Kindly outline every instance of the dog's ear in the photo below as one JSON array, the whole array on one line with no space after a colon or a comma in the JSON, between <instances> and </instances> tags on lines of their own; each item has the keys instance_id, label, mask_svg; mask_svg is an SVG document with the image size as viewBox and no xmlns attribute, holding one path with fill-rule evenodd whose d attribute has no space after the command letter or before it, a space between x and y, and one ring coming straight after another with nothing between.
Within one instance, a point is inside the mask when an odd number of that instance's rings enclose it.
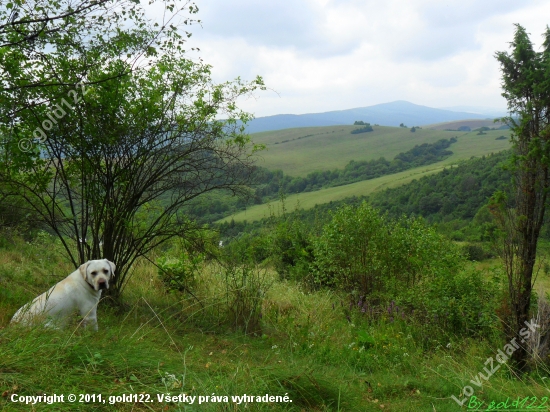
<instances>
[{"instance_id":1,"label":"dog's ear","mask_svg":"<svg viewBox=\"0 0 550 412\"><path fill-rule=\"evenodd\" d=\"M81 274L85 281L86 279L87 281L86 274L86 270L89 262L87 262L83 264L79 267L79 270Z\"/></svg>"},{"instance_id":2,"label":"dog's ear","mask_svg":"<svg viewBox=\"0 0 550 412\"><path fill-rule=\"evenodd\" d=\"M105 259L108 263L111 268L111 277L114 277L115 275L116 265L112 262L106 259Z\"/></svg>"}]
</instances>

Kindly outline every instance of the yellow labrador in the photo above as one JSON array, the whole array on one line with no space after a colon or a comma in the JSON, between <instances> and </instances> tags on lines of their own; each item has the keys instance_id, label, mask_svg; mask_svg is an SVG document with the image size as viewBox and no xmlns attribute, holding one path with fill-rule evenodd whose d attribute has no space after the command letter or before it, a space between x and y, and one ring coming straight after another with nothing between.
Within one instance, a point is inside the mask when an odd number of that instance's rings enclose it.
<instances>
[{"instance_id":1,"label":"yellow labrador","mask_svg":"<svg viewBox=\"0 0 550 412\"><path fill-rule=\"evenodd\" d=\"M19 309L12 318L11 323L29 324L34 323L45 323L46 326L61 327L65 326L69 317L77 309L82 317L84 326L91 324L96 331L98 330L96 310L103 289L108 289L110 279L114 276L115 264L105 259L100 260L92 260L85 263L67 277L55 285L47 291Z\"/></svg>"}]
</instances>

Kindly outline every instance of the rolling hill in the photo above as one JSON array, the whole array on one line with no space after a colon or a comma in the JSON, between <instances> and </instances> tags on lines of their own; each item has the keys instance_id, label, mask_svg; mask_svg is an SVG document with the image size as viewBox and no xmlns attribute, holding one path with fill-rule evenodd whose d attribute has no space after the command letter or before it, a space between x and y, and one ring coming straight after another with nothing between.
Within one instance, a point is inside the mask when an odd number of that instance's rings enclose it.
<instances>
[{"instance_id":1,"label":"rolling hill","mask_svg":"<svg viewBox=\"0 0 550 412\"><path fill-rule=\"evenodd\" d=\"M341 169L351 160L359 161L377 159L381 157L391 160L398 154L424 143L434 143L441 139L458 138L458 142L452 145L450 149L455 153L451 158L453 161L505 149L509 144L507 140L494 140L500 135L509 136L509 130L492 131L478 137L477 132L465 132L418 129L413 133L407 128L374 126L374 131L369 133L351 134L359 126L332 126L328 127L289 129L278 131L260 133L252 135L254 142L266 145L267 150L259 153L258 165L273 170L279 169L292 176L304 176L314 171Z\"/></svg>"},{"instance_id":2,"label":"rolling hill","mask_svg":"<svg viewBox=\"0 0 550 412\"><path fill-rule=\"evenodd\" d=\"M302 176L312 171L342 168L351 160L368 160L383 157L390 160L396 155L424 143L432 143L443 138L457 137L457 141L449 149L454 153L448 158L439 162L394 174L346 185L287 196L286 201L287 211L299 207L307 209L315 205L354 196L367 195L376 191L405 184L413 180L439 171L462 160L498 152L509 148L509 130L501 130L489 131L482 135L472 132L466 133L420 129L411 134L410 129L386 127L375 127L375 132L353 135L349 133L355 127L349 126L296 129L262 133L253 136L255 141L266 144L269 150L262 152L263 161L258 164L271 169L280 169L291 175ZM227 221L257 220L267 216L279 205L275 204L256 205L222 220ZM504 135L506 139L496 139Z\"/></svg>"},{"instance_id":3,"label":"rolling hill","mask_svg":"<svg viewBox=\"0 0 550 412\"><path fill-rule=\"evenodd\" d=\"M393 102L358 108L320 113L300 114L282 114L264 117L259 117L251 121L247 126L247 133L254 133L300 127L314 127L340 125L349 125L358 120L385 126L398 126L402 123L410 127L464 119L484 119L491 118L495 116L482 114L433 108L404 101Z\"/></svg>"},{"instance_id":4,"label":"rolling hill","mask_svg":"<svg viewBox=\"0 0 550 412\"><path fill-rule=\"evenodd\" d=\"M500 122L495 122L491 119L467 119L463 120L453 121L427 125L423 127L434 130L456 130L460 127L466 126L471 128L473 130L481 127L498 128L505 125Z\"/></svg>"}]
</instances>

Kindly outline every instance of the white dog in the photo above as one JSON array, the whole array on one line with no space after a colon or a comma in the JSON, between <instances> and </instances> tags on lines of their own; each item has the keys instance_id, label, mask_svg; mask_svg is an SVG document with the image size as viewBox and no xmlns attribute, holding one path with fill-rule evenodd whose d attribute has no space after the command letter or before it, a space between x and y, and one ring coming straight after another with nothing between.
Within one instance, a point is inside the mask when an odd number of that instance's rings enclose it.
<instances>
[{"instance_id":1,"label":"white dog","mask_svg":"<svg viewBox=\"0 0 550 412\"><path fill-rule=\"evenodd\" d=\"M67 277L55 285L47 291L19 309L12 318L11 323L20 323L24 324L43 323L47 326L62 327L66 325L69 317L77 308L83 319L83 325L92 324L94 330L98 330L96 310L103 289L108 289L110 279L114 276L115 264L104 258L103 260L92 260L85 263Z\"/></svg>"}]
</instances>

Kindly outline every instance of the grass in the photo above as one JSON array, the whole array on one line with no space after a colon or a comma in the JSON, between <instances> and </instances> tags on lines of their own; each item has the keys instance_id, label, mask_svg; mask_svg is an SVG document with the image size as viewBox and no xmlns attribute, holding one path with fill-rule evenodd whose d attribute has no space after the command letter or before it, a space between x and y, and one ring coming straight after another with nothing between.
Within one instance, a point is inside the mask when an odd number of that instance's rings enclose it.
<instances>
[{"instance_id":1,"label":"grass","mask_svg":"<svg viewBox=\"0 0 550 412\"><path fill-rule=\"evenodd\" d=\"M64 260L56 243L46 239L28 244L14 237L0 248L0 410L11 411L45 410L66 411L280 411L460 411L450 395L460 398L461 389L484 368L486 359L504 345L498 340L455 339L449 331L436 331L403 321L368 322L359 312L351 311L341 296L331 291L308 292L291 282L278 280L271 271L265 272L270 285L262 302L262 326L255 335L234 331L227 322L223 273L217 265L205 265L195 287L195 295L201 304L191 297L165 292L153 266L145 262L138 263L125 294L127 309L120 313L104 304L98 309L99 333L79 329L76 323L66 330L24 329L8 325L10 317L18 307L73 270ZM547 372L544 368L520 379L514 379L505 366L479 388L475 387L475 396L484 401L530 396L541 397L548 393ZM46 394L101 394L106 402L39 404L32 406L8 401L13 393L26 396ZM182 403L158 401L158 394L227 397L229 402ZM232 403L231 395L289 396L293 403ZM108 402L124 394L148 394L154 402ZM365 346L359 338L366 333L373 339L371 345Z\"/></svg>"},{"instance_id":2,"label":"grass","mask_svg":"<svg viewBox=\"0 0 550 412\"><path fill-rule=\"evenodd\" d=\"M456 130L462 126L468 126L473 130L482 127L497 128L503 124L499 122L495 123L493 119L464 119L466 120L452 121L426 125L423 127L434 130Z\"/></svg>"},{"instance_id":3,"label":"grass","mask_svg":"<svg viewBox=\"0 0 550 412\"><path fill-rule=\"evenodd\" d=\"M315 205L343 199L347 197L355 196L368 195L376 191L398 186L427 175L441 171L445 167L449 165L447 162L440 162L427 166L423 166L402 172L373 179L311 192L307 192L285 196L285 206L286 210L295 210L296 208L307 209L314 207ZM250 206L247 210L241 211L220 220L218 222L228 222L232 220L239 221L255 221L269 216L273 213L277 215L282 212L280 201L270 203Z\"/></svg>"},{"instance_id":4,"label":"grass","mask_svg":"<svg viewBox=\"0 0 550 412\"><path fill-rule=\"evenodd\" d=\"M484 135L478 136L476 131L471 133L418 129L414 134L407 128L375 126L373 133L349 134L359 126L329 126L324 127L298 128L252 134L253 141L266 145L267 150L261 152L258 164L271 170L280 169L292 176L304 176L314 171L340 169L352 160L359 161L377 159L381 157L391 160L398 154L424 143L433 143L444 138L458 137L458 141L449 148L455 153L452 161L500 151L509 148L508 140L494 140L501 135L509 136L509 131L491 131Z\"/></svg>"},{"instance_id":5,"label":"grass","mask_svg":"<svg viewBox=\"0 0 550 412\"><path fill-rule=\"evenodd\" d=\"M450 147L454 154L440 162L369 180L341 186L286 196L286 210L293 210L297 208L308 209L320 204L343 199L347 197L367 195L377 191L402 185L429 174L436 173L463 160L499 152L510 147L509 140L495 140L501 135L509 136L509 131L503 130L488 131L482 135L472 132L466 133L439 131L421 129L414 133L405 128L375 127L376 132L353 135L348 133L354 127L340 126L329 127L290 129L280 131L259 133L253 136L257 142L267 144L269 150L262 153L267 167L273 169L281 169L290 175L305 174L315 170L326 170L338 167L343 168L349 160L366 160L384 156L389 159L417 144L458 136L458 141ZM279 204L275 202L258 205L254 205L245 210L226 217L217 222L240 221L255 221L281 212ZM301 136L310 136L278 145L273 143L296 138Z\"/></svg>"}]
</instances>

